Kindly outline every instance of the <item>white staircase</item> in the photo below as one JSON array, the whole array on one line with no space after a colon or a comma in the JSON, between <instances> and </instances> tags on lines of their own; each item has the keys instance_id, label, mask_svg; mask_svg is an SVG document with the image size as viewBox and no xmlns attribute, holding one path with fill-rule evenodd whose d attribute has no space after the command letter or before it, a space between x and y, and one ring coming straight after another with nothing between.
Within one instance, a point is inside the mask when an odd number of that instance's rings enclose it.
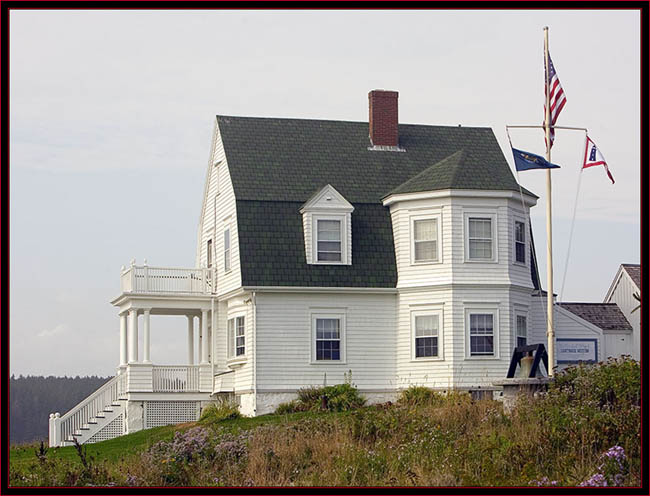
<instances>
[{"instance_id":1,"label":"white staircase","mask_svg":"<svg viewBox=\"0 0 650 496\"><path fill-rule=\"evenodd\" d=\"M60 416L58 412L50 415L49 424L49 443L50 447L73 445L75 437L80 444L97 442L119 436L124 433L124 424L125 400L123 396L126 389L126 374L121 374L110 380L64 415Z\"/></svg>"}]
</instances>

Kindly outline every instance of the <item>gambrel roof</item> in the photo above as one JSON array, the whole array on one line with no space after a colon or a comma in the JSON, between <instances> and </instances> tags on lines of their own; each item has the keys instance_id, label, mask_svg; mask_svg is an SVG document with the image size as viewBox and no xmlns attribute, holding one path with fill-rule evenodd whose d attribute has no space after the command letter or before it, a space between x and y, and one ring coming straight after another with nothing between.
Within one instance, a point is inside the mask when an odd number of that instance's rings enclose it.
<instances>
[{"instance_id":1,"label":"gambrel roof","mask_svg":"<svg viewBox=\"0 0 650 496\"><path fill-rule=\"evenodd\" d=\"M389 208L382 206L382 198L397 188L416 182L427 190L446 189L465 189L519 191L519 187L490 128L399 124L399 147L406 151L379 151L370 149L368 122L216 116L236 198L241 257L242 286L396 287L397 273ZM352 266L308 265L305 258L300 207L316 192L329 184L354 206L352 217Z\"/></svg>"}]
</instances>

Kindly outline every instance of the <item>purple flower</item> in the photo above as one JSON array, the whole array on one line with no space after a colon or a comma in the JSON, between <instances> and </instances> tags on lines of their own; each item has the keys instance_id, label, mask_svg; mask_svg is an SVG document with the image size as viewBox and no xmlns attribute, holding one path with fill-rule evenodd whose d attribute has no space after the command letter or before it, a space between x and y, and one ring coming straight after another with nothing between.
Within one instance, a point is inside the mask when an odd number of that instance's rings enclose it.
<instances>
[{"instance_id":1,"label":"purple flower","mask_svg":"<svg viewBox=\"0 0 650 496\"><path fill-rule=\"evenodd\" d=\"M547 477L545 476L538 480L533 480L528 483L531 485L536 484L538 487L543 486L557 486L558 482L557 480L551 480Z\"/></svg>"},{"instance_id":2,"label":"purple flower","mask_svg":"<svg viewBox=\"0 0 650 496\"><path fill-rule=\"evenodd\" d=\"M598 473L593 475L588 479L582 482L579 486L603 487L609 486L608 485L607 481L604 475Z\"/></svg>"}]
</instances>

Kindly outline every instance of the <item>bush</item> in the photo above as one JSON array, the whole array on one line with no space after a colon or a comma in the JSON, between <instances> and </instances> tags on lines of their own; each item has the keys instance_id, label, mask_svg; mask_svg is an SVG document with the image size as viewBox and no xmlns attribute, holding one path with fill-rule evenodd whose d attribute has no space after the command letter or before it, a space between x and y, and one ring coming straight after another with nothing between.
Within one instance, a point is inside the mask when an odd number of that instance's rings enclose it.
<instances>
[{"instance_id":1,"label":"bush","mask_svg":"<svg viewBox=\"0 0 650 496\"><path fill-rule=\"evenodd\" d=\"M198 423L205 425L211 425L225 420L241 418L241 414L238 409L238 406L231 402L221 402L208 405L203 409Z\"/></svg>"},{"instance_id":2,"label":"bush","mask_svg":"<svg viewBox=\"0 0 650 496\"><path fill-rule=\"evenodd\" d=\"M277 407L274 413L277 414L284 415L298 412L306 410L304 404L297 400L293 400L293 401L282 403Z\"/></svg>"},{"instance_id":3,"label":"bush","mask_svg":"<svg viewBox=\"0 0 650 496\"><path fill-rule=\"evenodd\" d=\"M298 399L293 404L294 411L318 410L322 408L322 398L325 397L326 406L328 411L338 412L355 409L363 406L366 401L359 393L356 387L347 382L345 383L331 386L302 388L298 392Z\"/></svg>"}]
</instances>

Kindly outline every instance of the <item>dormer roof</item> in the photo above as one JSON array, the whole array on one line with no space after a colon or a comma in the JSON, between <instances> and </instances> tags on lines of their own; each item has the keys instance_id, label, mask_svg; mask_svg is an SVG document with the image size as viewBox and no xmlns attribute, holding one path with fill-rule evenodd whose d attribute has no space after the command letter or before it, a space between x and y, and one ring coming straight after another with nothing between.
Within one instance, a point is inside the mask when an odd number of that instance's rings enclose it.
<instances>
[{"instance_id":1,"label":"dormer roof","mask_svg":"<svg viewBox=\"0 0 650 496\"><path fill-rule=\"evenodd\" d=\"M300 211L301 213L309 211L318 210L348 212L352 212L354 208L332 185L328 184L327 185L319 189L301 206Z\"/></svg>"}]
</instances>

